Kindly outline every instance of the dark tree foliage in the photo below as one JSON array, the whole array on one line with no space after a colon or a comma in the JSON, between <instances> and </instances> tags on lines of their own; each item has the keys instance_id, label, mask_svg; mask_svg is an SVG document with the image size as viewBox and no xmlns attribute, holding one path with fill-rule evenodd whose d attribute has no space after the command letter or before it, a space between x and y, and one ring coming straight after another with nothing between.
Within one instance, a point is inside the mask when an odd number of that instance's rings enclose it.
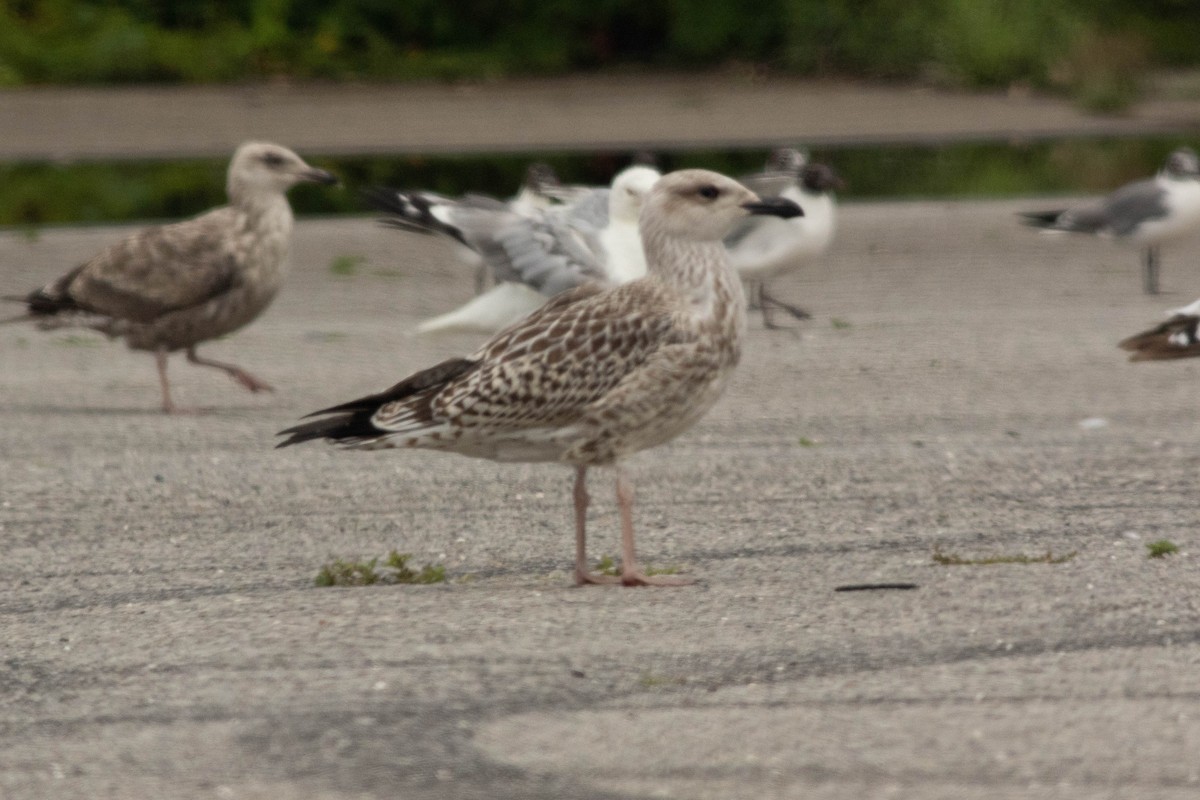
<instances>
[{"instance_id":1,"label":"dark tree foliage","mask_svg":"<svg viewBox=\"0 0 1200 800\"><path fill-rule=\"evenodd\" d=\"M735 64L795 74L833 74L936 79L970 85L1000 85L1017 80L1045 86L1101 40L1144 54L1145 62L1184 66L1200 61L1200 4L1192 0L767 0L738 4L725 0L223 0L0 0L0 84L136 81L227 81L267 77L385 79L482 77L635 67L689 69Z\"/></svg>"}]
</instances>

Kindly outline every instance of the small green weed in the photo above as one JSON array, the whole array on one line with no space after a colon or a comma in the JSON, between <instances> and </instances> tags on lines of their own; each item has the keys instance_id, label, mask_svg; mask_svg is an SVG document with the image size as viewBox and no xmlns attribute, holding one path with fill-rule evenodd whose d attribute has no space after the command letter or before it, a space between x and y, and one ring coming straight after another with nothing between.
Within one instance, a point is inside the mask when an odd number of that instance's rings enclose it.
<instances>
[{"instance_id":1,"label":"small green weed","mask_svg":"<svg viewBox=\"0 0 1200 800\"><path fill-rule=\"evenodd\" d=\"M1145 545L1148 551L1148 558L1163 558L1169 555L1175 554L1179 551L1179 547L1171 541L1164 539L1146 543Z\"/></svg>"},{"instance_id":2,"label":"small green weed","mask_svg":"<svg viewBox=\"0 0 1200 800\"><path fill-rule=\"evenodd\" d=\"M819 444L814 440L803 436L799 438L798 443L801 447L812 448L810 447L815 447Z\"/></svg>"},{"instance_id":3,"label":"small green weed","mask_svg":"<svg viewBox=\"0 0 1200 800\"><path fill-rule=\"evenodd\" d=\"M939 547L935 547L932 556L933 561L938 564L947 566L962 565L1028 564L1040 563L1053 564L1063 563L1072 559L1078 554L1076 550L1062 555L1056 556L1048 549L1044 555L1032 556L1021 554L988 556L980 558L965 558L952 554L942 552Z\"/></svg>"},{"instance_id":4,"label":"small green weed","mask_svg":"<svg viewBox=\"0 0 1200 800\"><path fill-rule=\"evenodd\" d=\"M335 586L364 586L376 584L429 584L446 582L445 569L443 565L426 565L416 572L407 564L412 554L402 554L392 549L380 568L380 558L373 558L368 561L356 562L336 559L322 567L315 578L315 585L320 587Z\"/></svg>"},{"instance_id":5,"label":"small green weed","mask_svg":"<svg viewBox=\"0 0 1200 800\"><path fill-rule=\"evenodd\" d=\"M834 330L844 330L849 329L853 326L849 321L835 317L831 319L831 325Z\"/></svg>"},{"instance_id":6,"label":"small green weed","mask_svg":"<svg viewBox=\"0 0 1200 800\"><path fill-rule=\"evenodd\" d=\"M620 569L612 556L608 555L604 555L595 565L597 573L606 575L615 576L620 575ZM672 575L681 573L681 568L677 566L661 567L655 567L647 565L644 570L645 575L649 576L656 575Z\"/></svg>"},{"instance_id":7,"label":"small green weed","mask_svg":"<svg viewBox=\"0 0 1200 800\"><path fill-rule=\"evenodd\" d=\"M74 347L95 347L100 345L101 341L90 336L74 334L69 334L53 339L54 343L61 346Z\"/></svg>"},{"instance_id":8,"label":"small green weed","mask_svg":"<svg viewBox=\"0 0 1200 800\"><path fill-rule=\"evenodd\" d=\"M329 266L330 273L339 277L351 277L356 274L358 267L366 262L366 257L359 255L339 255L332 260Z\"/></svg>"}]
</instances>

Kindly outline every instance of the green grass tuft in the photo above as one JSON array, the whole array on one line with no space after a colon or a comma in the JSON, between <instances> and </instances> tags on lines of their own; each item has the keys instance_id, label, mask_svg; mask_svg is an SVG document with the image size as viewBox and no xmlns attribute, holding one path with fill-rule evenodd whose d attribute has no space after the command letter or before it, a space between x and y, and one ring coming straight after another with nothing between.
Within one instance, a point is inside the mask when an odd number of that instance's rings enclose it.
<instances>
[{"instance_id":1,"label":"green grass tuft","mask_svg":"<svg viewBox=\"0 0 1200 800\"><path fill-rule=\"evenodd\" d=\"M392 549L380 567L380 558L357 562L336 559L321 567L314 581L317 587L340 586L366 586L376 584L429 584L446 582L445 568L441 565L426 565L416 572L407 564L412 554L402 554Z\"/></svg>"},{"instance_id":2,"label":"green grass tuft","mask_svg":"<svg viewBox=\"0 0 1200 800\"><path fill-rule=\"evenodd\" d=\"M1164 539L1146 543L1145 545L1148 551L1148 558L1163 558L1169 555L1178 553L1179 547L1171 541Z\"/></svg>"},{"instance_id":3,"label":"green grass tuft","mask_svg":"<svg viewBox=\"0 0 1200 800\"><path fill-rule=\"evenodd\" d=\"M595 570L597 573L611 576L620 576L620 567L612 556L608 555L604 555L595 563ZM643 571L646 576L659 575L671 575L678 574L683 570L678 566L656 567L646 565Z\"/></svg>"},{"instance_id":4,"label":"green grass tuft","mask_svg":"<svg viewBox=\"0 0 1200 800\"><path fill-rule=\"evenodd\" d=\"M1048 549L1044 555L1032 556L1023 554L1001 555L996 555L977 558L964 558L954 554L945 553L935 546L932 556L933 561L938 564L948 566L965 565L1026 564L1044 563L1049 564L1059 564L1071 560L1078 554L1076 550L1062 555L1056 556Z\"/></svg>"},{"instance_id":5,"label":"green grass tuft","mask_svg":"<svg viewBox=\"0 0 1200 800\"><path fill-rule=\"evenodd\" d=\"M102 344L100 340L91 336L74 334L69 334L53 339L54 343L61 346L72 347L96 347Z\"/></svg>"},{"instance_id":6,"label":"green grass tuft","mask_svg":"<svg viewBox=\"0 0 1200 800\"><path fill-rule=\"evenodd\" d=\"M844 330L852 327L852 323L846 320L835 317L831 319L831 325L834 330Z\"/></svg>"},{"instance_id":7,"label":"green grass tuft","mask_svg":"<svg viewBox=\"0 0 1200 800\"><path fill-rule=\"evenodd\" d=\"M361 255L339 255L332 260L329 266L330 273L339 277L351 277L355 275L359 267L366 262L366 257Z\"/></svg>"}]
</instances>

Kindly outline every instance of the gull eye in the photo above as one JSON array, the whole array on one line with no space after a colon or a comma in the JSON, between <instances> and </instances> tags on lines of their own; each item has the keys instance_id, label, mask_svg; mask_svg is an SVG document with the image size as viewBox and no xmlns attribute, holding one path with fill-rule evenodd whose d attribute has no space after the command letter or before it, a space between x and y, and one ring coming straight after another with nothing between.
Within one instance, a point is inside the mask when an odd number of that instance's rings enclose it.
<instances>
[{"instance_id":1,"label":"gull eye","mask_svg":"<svg viewBox=\"0 0 1200 800\"><path fill-rule=\"evenodd\" d=\"M712 185L705 185L698 190L698 193L703 197L710 200L716 199L720 194L720 190L716 187Z\"/></svg>"},{"instance_id":2,"label":"gull eye","mask_svg":"<svg viewBox=\"0 0 1200 800\"><path fill-rule=\"evenodd\" d=\"M267 165L271 167L278 167L284 164L285 160L283 156L276 152L268 152L262 156L262 161Z\"/></svg>"}]
</instances>

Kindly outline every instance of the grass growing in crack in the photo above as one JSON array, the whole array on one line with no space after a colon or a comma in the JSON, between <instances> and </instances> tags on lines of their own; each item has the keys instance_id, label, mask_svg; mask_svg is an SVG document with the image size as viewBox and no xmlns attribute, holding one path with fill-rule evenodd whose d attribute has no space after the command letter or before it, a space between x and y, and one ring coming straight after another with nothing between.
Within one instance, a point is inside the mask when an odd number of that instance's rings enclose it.
<instances>
[{"instance_id":1,"label":"grass growing in crack","mask_svg":"<svg viewBox=\"0 0 1200 800\"><path fill-rule=\"evenodd\" d=\"M1041 563L1052 564L1059 564L1071 560L1077 555L1077 551L1072 551L1068 553L1056 556L1049 549L1042 555L1031 556L1023 554L1001 555L996 555L979 558L964 558L955 554L945 553L936 545L931 556L935 563L948 566L963 565L1027 564Z\"/></svg>"},{"instance_id":2,"label":"grass growing in crack","mask_svg":"<svg viewBox=\"0 0 1200 800\"><path fill-rule=\"evenodd\" d=\"M69 334L53 339L54 343L61 346L74 347L98 347L102 342L96 338L84 335L73 334Z\"/></svg>"},{"instance_id":3,"label":"grass growing in crack","mask_svg":"<svg viewBox=\"0 0 1200 800\"><path fill-rule=\"evenodd\" d=\"M687 680L684 676L667 675L645 672L640 675L638 679L638 684L643 688L654 688L666 686L677 686L687 684Z\"/></svg>"},{"instance_id":4,"label":"grass growing in crack","mask_svg":"<svg viewBox=\"0 0 1200 800\"><path fill-rule=\"evenodd\" d=\"M366 262L366 257L361 255L339 255L332 260L329 266L330 273L339 277L350 277L354 275L359 267Z\"/></svg>"},{"instance_id":5,"label":"grass growing in crack","mask_svg":"<svg viewBox=\"0 0 1200 800\"><path fill-rule=\"evenodd\" d=\"M596 563L595 568L597 573L612 576L620 576L620 569L612 556L606 554ZM647 576L656 575L672 575L680 573L681 568L677 566L659 567L655 567L647 565L643 571Z\"/></svg>"},{"instance_id":6,"label":"grass growing in crack","mask_svg":"<svg viewBox=\"0 0 1200 800\"><path fill-rule=\"evenodd\" d=\"M446 581L445 568L441 565L426 565L416 572L407 564L412 554L404 554L392 550L380 566L380 558L358 562L335 559L322 567L315 578L315 584L320 587L335 586L364 586L376 584L425 584L442 583Z\"/></svg>"},{"instance_id":7,"label":"grass growing in crack","mask_svg":"<svg viewBox=\"0 0 1200 800\"><path fill-rule=\"evenodd\" d=\"M1175 554L1179 551L1179 547L1171 541L1164 539L1144 544L1148 551L1148 558L1163 558L1169 555Z\"/></svg>"},{"instance_id":8,"label":"grass growing in crack","mask_svg":"<svg viewBox=\"0 0 1200 800\"><path fill-rule=\"evenodd\" d=\"M846 320L835 317L830 320L832 328L836 330L843 330L852 328L852 323Z\"/></svg>"}]
</instances>

